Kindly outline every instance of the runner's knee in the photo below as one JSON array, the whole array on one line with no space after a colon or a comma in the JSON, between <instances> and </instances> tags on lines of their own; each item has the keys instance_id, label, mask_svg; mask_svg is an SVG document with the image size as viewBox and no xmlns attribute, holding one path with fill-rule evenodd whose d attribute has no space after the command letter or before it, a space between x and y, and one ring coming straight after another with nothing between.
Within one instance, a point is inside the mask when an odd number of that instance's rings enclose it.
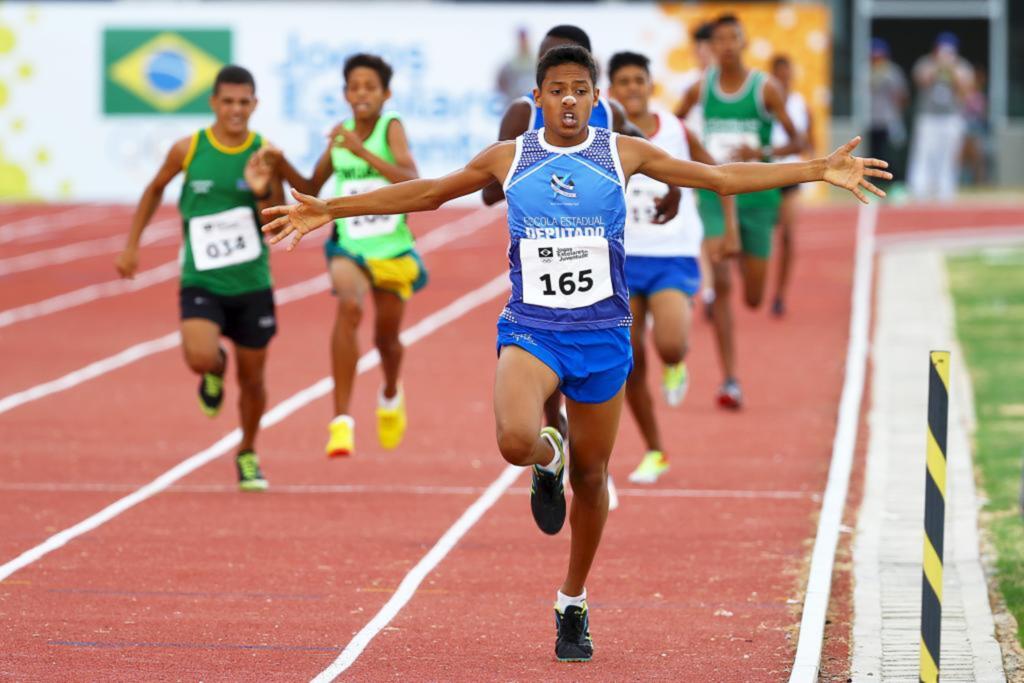
<instances>
[{"instance_id":1,"label":"runner's knee","mask_svg":"<svg viewBox=\"0 0 1024 683\"><path fill-rule=\"evenodd\" d=\"M570 480L574 495L589 504L595 504L605 492L607 487L607 466L603 463L598 463L594 465L581 465L575 460L570 460Z\"/></svg>"},{"instance_id":2,"label":"runner's knee","mask_svg":"<svg viewBox=\"0 0 1024 683\"><path fill-rule=\"evenodd\" d=\"M218 372L222 366L221 356L218 349L214 347L211 349L205 349L185 346L184 351L185 361L192 371L198 374Z\"/></svg>"},{"instance_id":3,"label":"runner's knee","mask_svg":"<svg viewBox=\"0 0 1024 683\"><path fill-rule=\"evenodd\" d=\"M355 296L339 294L337 305L337 320L339 324L343 323L348 326L357 327L361 321L363 310L363 306L361 300Z\"/></svg>"},{"instance_id":4,"label":"runner's knee","mask_svg":"<svg viewBox=\"0 0 1024 683\"><path fill-rule=\"evenodd\" d=\"M522 428L503 424L499 422L497 426L497 444L503 458L510 464L520 466L531 464L531 455L538 438L536 433Z\"/></svg>"},{"instance_id":5,"label":"runner's knee","mask_svg":"<svg viewBox=\"0 0 1024 683\"><path fill-rule=\"evenodd\" d=\"M656 343L659 356L665 364L675 365L683 361L687 352L687 345L684 339L673 339L669 340L660 340Z\"/></svg>"}]
</instances>

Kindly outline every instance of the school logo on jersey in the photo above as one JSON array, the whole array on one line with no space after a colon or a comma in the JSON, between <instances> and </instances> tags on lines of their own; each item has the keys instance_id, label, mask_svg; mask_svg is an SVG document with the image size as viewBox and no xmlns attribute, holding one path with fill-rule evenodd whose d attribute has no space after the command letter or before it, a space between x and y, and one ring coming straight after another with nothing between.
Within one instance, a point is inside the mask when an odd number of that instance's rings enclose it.
<instances>
[{"instance_id":1,"label":"school logo on jersey","mask_svg":"<svg viewBox=\"0 0 1024 683\"><path fill-rule=\"evenodd\" d=\"M231 61L231 31L224 29L153 30L139 29L105 29L104 34L103 84L104 113L111 114L193 114L208 112L206 100L219 68Z\"/></svg>"},{"instance_id":2,"label":"school logo on jersey","mask_svg":"<svg viewBox=\"0 0 1024 683\"><path fill-rule=\"evenodd\" d=\"M561 196L569 198L576 198L576 187L569 174L560 177L556 174L552 173L550 182L550 186L554 193Z\"/></svg>"}]
</instances>

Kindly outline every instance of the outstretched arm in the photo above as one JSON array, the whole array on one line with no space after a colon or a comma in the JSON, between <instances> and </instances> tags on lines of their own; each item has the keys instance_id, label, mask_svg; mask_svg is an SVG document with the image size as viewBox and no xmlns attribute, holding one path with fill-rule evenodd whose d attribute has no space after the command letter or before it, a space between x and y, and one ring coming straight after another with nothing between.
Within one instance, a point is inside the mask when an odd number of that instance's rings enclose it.
<instances>
[{"instance_id":1,"label":"outstretched arm","mask_svg":"<svg viewBox=\"0 0 1024 683\"><path fill-rule=\"evenodd\" d=\"M869 177L891 179L891 174L883 170L889 165L883 160L856 157L851 154L860 141L859 135L827 157L795 163L732 163L714 166L676 159L643 139L618 137L618 147L624 173L629 176L635 173L641 173L667 184L708 189L721 195L744 194L806 182L823 181L851 191L861 202L868 203L863 189L883 198L886 194L870 182Z\"/></svg>"},{"instance_id":2,"label":"outstretched arm","mask_svg":"<svg viewBox=\"0 0 1024 683\"><path fill-rule=\"evenodd\" d=\"M293 190L292 194L299 204L277 206L264 209L264 216L276 218L262 228L270 236L270 243L275 244L293 234L288 250L294 249L304 235L335 219L357 216L397 214L434 210L449 200L470 194L507 175L514 153L514 142L498 142L479 154L463 169L437 179L419 179L395 184L362 194L334 198L326 201Z\"/></svg>"}]
</instances>

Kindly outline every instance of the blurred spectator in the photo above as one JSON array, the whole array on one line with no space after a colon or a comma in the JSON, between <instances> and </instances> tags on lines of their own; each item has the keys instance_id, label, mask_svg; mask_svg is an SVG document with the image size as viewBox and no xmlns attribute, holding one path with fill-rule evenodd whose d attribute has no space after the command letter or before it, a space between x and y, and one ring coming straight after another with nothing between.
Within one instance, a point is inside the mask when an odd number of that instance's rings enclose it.
<instances>
[{"instance_id":1,"label":"blurred spectator","mask_svg":"<svg viewBox=\"0 0 1024 683\"><path fill-rule=\"evenodd\" d=\"M890 47L884 39L874 38L871 44L870 101L869 142L871 156L886 159L890 164L890 170L896 179L903 180L896 161L902 157L900 150L906 145L906 129L904 121L904 112L909 101L909 92L906 78L902 69L890 59Z\"/></svg>"},{"instance_id":2,"label":"blurred spectator","mask_svg":"<svg viewBox=\"0 0 1024 683\"><path fill-rule=\"evenodd\" d=\"M503 64L499 71L497 78L497 90L503 94L508 102L520 97L534 89L536 77L536 58L531 48L528 33L525 28L520 28L517 33L517 52L513 57Z\"/></svg>"},{"instance_id":3,"label":"blurred spectator","mask_svg":"<svg viewBox=\"0 0 1024 683\"><path fill-rule=\"evenodd\" d=\"M919 59L913 68L913 77L917 90L916 117L910 153L909 172L910 191L916 199L936 198L945 202L955 197L960 157L965 129L964 104L972 86L973 74L971 67L958 53L958 39L953 33L944 32L937 37L933 51Z\"/></svg>"},{"instance_id":4,"label":"blurred spectator","mask_svg":"<svg viewBox=\"0 0 1024 683\"><path fill-rule=\"evenodd\" d=\"M985 184L989 177L989 165L991 157L991 149L988 120L987 85L987 74L983 66L976 66L974 70L974 82L967 95L964 108L966 123L966 130L962 152L962 161L964 172L964 181L973 185Z\"/></svg>"}]
</instances>

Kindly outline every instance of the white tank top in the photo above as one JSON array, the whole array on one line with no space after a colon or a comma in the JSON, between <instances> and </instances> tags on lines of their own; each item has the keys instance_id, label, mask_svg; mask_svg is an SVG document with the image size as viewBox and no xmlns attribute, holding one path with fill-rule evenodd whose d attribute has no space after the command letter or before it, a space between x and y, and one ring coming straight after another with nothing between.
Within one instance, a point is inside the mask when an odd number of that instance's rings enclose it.
<instances>
[{"instance_id":1,"label":"white tank top","mask_svg":"<svg viewBox=\"0 0 1024 683\"><path fill-rule=\"evenodd\" d=\"M807 135L809 124L809 112L804 98L798 92L792 91L786 100L785 109L797 132L802 135ZM772 146L782 146L788 143L789 138L781 124L776 120L773 125L771 140ZM776 159L781 162L800 161L804 155L796 154Z\"/></svg>"},{"instance_id":2,"label":"white tank top","mask_svg":"<svg viewBox=\"0 0 1024 683\"><path fill-rule=\"evenodd\" d=\"M655 215L654 201L666 194L669 186L640 174L634 174L628 184L626 194L627 218L625 233L625 248L627 256L699 256L703 237L703 227L697 211L694 191L690 188L680 188L682 193L678 215L667 223L659 225L651 222ZM658 130L650 141L677 159L691 160L685 127L678 118L669 112L659 110L654 112L659 122Z\"/></svg>"}]
</instances>

